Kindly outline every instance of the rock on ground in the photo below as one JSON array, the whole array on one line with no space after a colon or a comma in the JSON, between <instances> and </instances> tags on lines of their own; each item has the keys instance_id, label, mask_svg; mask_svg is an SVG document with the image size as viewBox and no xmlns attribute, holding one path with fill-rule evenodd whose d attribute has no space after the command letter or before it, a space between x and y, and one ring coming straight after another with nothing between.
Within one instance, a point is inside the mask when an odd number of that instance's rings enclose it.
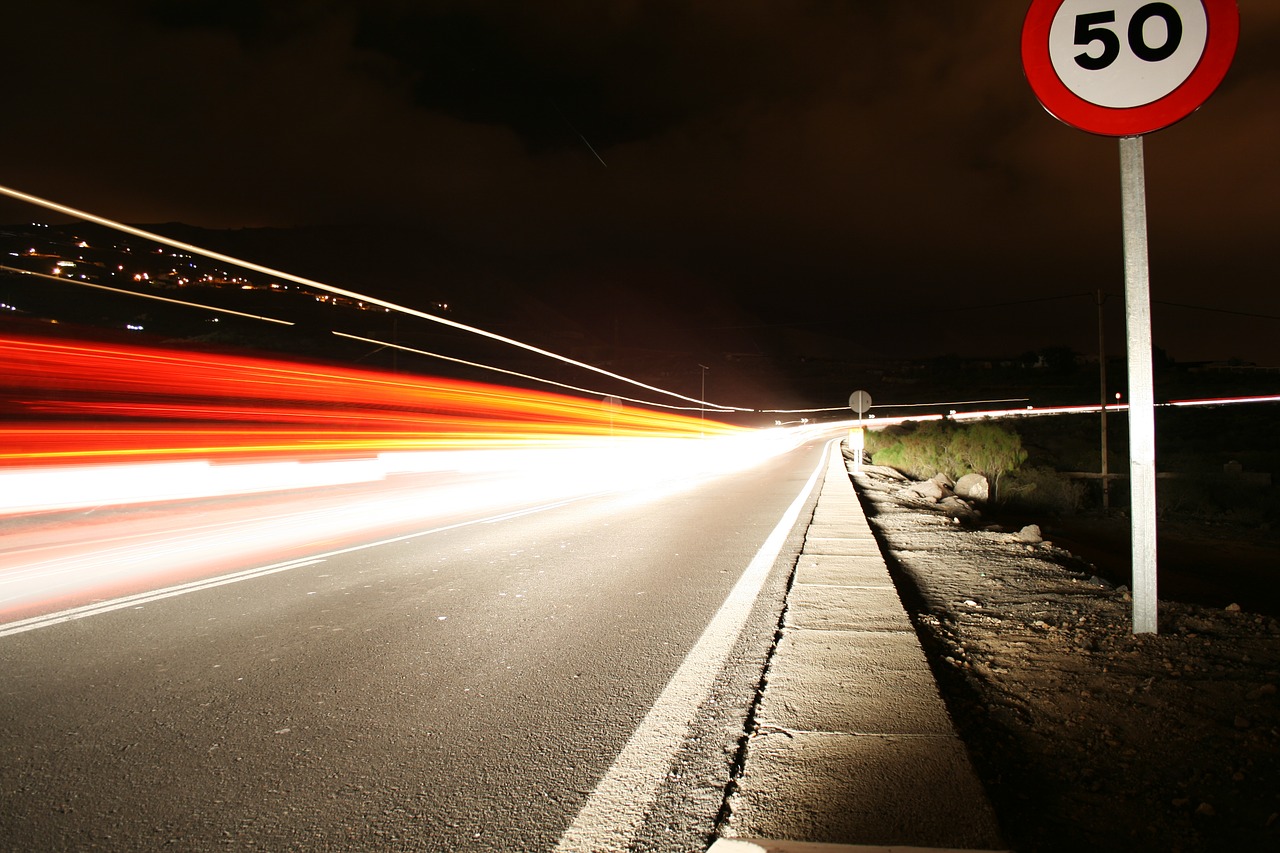
<instances>
[{"instance_id":1,"label":"rock on ground","mask_svg":"<svg viewBox=\"0 0 1280 853\"><path fill-rule=\"evenodd\" d=\"M990 490L989 482L985 476L973 472L962 476L955 484L954 491L960 497L979 502L985 502L989 500Z\"/></svg>"},{"instance_id":2,"label":"rock on ground","mask_svg":"<svg viewBox=\"0 0 1280 853\"><path fill-rule=\"evenodd\" d=\"M1237 609L1217 610L1165 601L1159 607L1160 634L1133 635L1128 592L1095 578L1089 565L1038 537L956 523L955 515L903 495L901 480L871 466L855 477L858 491L931 662L950 711L990 795L1008 843L1017 851L1280 851L1280 626L1275 619Z\"/></svg>"}]
</instances>

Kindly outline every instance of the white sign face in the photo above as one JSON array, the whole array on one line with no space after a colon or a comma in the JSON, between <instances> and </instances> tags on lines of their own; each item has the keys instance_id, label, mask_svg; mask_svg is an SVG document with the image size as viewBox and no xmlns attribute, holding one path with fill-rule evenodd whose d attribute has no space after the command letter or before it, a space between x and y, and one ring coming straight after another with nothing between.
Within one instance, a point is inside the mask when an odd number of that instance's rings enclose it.
<instances>
[{"instance_id":1,"label":"white sign face","mask_svg":"<svg viewBox=\"0 0 1280 853\"><path fill-rule=\"evenodd\" d=\"M869 393L863 390L857 390L850 397L849 404L851 409L860 415L869 410L872 406L872 399Z\"/></svg>"},{"instance_id":2,"label":"white sign face","mask_svg":"<svg viewBox=\"0 0 1280 853\"><path fill-rule=\"evenodd\" d=\"M1038 99L1051 114L1070 125L1094 133L1119 137L1142 135L1172 125L1198 109L1222 81L1231 64L1239 38L1239 13L1235 0L1032 0L1024 23L1021 45L1024 72Z\"/></svg>"},{"instance_id":3,"label":"white sign face","mask_svg":"<svg viewBox=\"0 0 1280 853\"><path fill-rule=\"evenodd\" d=\"M1048 42L1049 57L1054 71L1065 87L1081 100L1105 108L1125 109L1147 105L1173 93L1193 74L1205 53L1209 29L1206 11L1200 0L1171 0L1162 3L1145 0L1063 0L1050 26Z\"/></svg>"}]
</instances>

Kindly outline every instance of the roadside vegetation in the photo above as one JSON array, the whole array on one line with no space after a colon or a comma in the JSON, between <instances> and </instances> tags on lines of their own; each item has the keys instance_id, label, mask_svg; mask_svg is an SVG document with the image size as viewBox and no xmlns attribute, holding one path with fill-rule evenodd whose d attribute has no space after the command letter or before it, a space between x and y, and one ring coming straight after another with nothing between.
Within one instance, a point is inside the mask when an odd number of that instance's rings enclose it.
<instances>
[{"instance_id":1,"label":"roadside vegetation","mask_svg":"<svg viewBox=\"0 0 1280 853\"><path fill-rule=\"evenodd\" d=\"M1065 518L1102 510L1101 480L1080 475L1101 472L1101 430L1098 415L1065 415L1005 421L956 422L949 420L902 424L866 433L866 448L874 464L892 467L919 481L942 473L954 481L971 472L984 475L992 487L988 509L1012 515L1033 513ZM1261 474L1280 475L1280 446L1273 440L1280 425L1280 404L1260 404L1226 408L1160 410L1157 420L1157 469L1168 476L1158 481L1158 505L1161 516L1269 529L1280 521L1280 496ZM1108 418L1108 471L1123 476L1128 472L1127 425L1123 414ZM1109 499L1112 509L1123 510L1128 500L1127 480L1112 480Z\"/></svg>"},{"instance_id":2,"label":"roadside vegetation","mask_svg":"<svg viewBox=\"0 0 1280 853\"><path fill-rule=\"evenodd\" d=\"M998 501L1000 478L1005 474L1018 468L1028 458L1018 433L988 421L963 424L945 420L898 426L871 433L866 443L874 464L895 468L916 479L926 479L942 473L954 481L969 473L981 474L986 477L991 487L992 501Z\"/></svg>"}]
</instances>

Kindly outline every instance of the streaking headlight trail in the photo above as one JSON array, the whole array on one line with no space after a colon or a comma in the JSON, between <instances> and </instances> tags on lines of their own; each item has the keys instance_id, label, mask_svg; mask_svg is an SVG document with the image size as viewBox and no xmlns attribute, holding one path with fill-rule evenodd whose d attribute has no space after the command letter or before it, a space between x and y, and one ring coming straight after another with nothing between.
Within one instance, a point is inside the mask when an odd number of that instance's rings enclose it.
<instances>
[{"instance_id":1,"label":"streaking headlight trail","mask_svg":"<svg viewBox=\"0 0 1280 853\"><path fill-rule=\"evenodd\" d=\"M295 565L367 543L525 513L592 495L625 493L644 500L708 477L749 468L806 440L812 430L754 430L683 415L497 386L253 358L59 339L0 337L0 356L8 366L0 388L0 623L164 589L207 586L206 579L256 576L253 566Z\"/></svg>"},{"instance_id":2,"label":"streaking headlight trail","mask_svg":"<svg viewBox=\"0 0 1280 853\"><path fill-rule=\"evenodd\" d=\"M711 421L578 398L461 381L327 367L249 357L54 339L0 337L0 362L6 366L0 382L0 465L88 462L373 454L377 452L519 444L568 436L679 437L732 434L743 430Z\"/></svg>"}]
</instances>

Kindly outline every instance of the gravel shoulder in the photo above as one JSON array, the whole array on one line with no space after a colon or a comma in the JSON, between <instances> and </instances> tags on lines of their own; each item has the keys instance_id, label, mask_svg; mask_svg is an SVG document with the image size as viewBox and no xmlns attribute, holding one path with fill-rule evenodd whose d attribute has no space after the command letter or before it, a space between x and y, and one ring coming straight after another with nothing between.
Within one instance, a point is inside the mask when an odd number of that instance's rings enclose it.
<instances>
[{"instance_id":1,"label":"gravel shoulder","mask_svg":"<svg viewBox=\"0 0 1280 853\"><path fill-rule=\"evenodd\" d=\"M1128 591L1096 577L1091 563L1031 534L987 528L960 503L922 500L895 470L866 466L853 479L928 656L949 709L991 799L1008 844L1017 851L1199 851L1280 849L1280 622L1265 614L1164 601L1159 604L1160 634L1133 635Z\"/></svg>"}]
</instances>

